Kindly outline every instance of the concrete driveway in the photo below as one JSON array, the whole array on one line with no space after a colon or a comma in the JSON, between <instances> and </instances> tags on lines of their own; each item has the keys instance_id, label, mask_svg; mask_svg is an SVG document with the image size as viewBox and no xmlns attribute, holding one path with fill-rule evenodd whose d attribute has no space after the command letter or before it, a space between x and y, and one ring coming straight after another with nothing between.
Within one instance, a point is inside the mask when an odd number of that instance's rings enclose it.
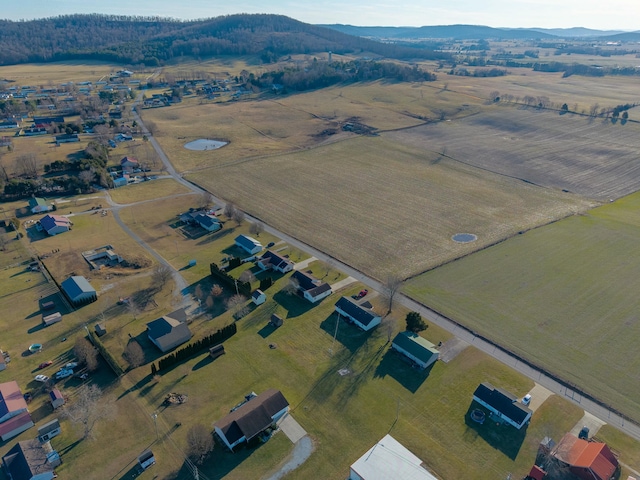
<instances>
[{"instance_id":1,"label":"concrete driveway","mask_svg":"<svg viewBox=\"0 0 640 480\"><path fill-rule=\"evenodd\" d=\"M527 393L531 394L531 401L529 407L534 413L553 393L550 390L536 383L535 386Z\"/></svg>"}]
</instances>

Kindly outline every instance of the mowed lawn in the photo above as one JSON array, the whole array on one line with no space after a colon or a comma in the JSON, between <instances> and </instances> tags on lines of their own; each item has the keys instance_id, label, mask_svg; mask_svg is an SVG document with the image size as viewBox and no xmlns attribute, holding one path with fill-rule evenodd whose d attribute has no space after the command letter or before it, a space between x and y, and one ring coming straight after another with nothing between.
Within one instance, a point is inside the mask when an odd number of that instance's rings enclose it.
<instances>
[{"instance_id":1,"label":"mowed lawn","mask_svg":"<svg viewBox=\"0 0 640 480\"><path fill-rule=\"evenodd\" d=\"M503 243L437 269L412 280L405 286L406 293L566 380L636 419L640 419L640 392L636 373L640 367L640 360L636 354L640 323L638 312L640 304L637 293L637 276L640 258L638 254L637 236L640 223L640 194L634 194L616 202L515 237Z\"/></svg>"},{"instance_id":2,"label":"mowed lawn","mask_svg":"<svg viewBox=\"0 0 640 480\"><path fill-rule=\"evenodd\" d=\"M450 122L443 122L388 134L392 140L415 146L439 146L446 151L447 156L464 163L540 185L560 190L566 190L588 197L606 201L634 192L640 188L640 164L637 160L637 153L640 146L640 124L629 122L612 124L610 120L592 119L583 116L507 106L499 106L485 111L481 114Z\"/></svg>"},{"instance_id":3,"label":"mowed lawn","mask_svg":"<svg viewBox=\"0 0 640 480\"><path fill-rule=\"evenodd\" d=\"M187 177L228 201L232 201L252 215L378 278L384 278L390 271L405 276L414 275L521 231L584 209L590 204L577 196L534 186L503 176L496 175L440 157L433 144L413 145L388 140L386 134L379 137L359 137L302 152L207 169ZM463 232L475 233L479 238L475 243L461 244L451 241L452 235Z\"/></svg>"}]
</instances>

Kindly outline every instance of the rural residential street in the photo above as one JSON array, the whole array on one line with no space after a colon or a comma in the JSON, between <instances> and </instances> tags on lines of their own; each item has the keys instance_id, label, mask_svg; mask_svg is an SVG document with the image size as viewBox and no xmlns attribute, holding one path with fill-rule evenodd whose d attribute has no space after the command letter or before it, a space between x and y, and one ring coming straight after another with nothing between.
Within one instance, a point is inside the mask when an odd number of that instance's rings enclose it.
<instances>
[{"instance_id":1,"label":"rural residential street","mask_svg":"<svg viewBox=\"0 0 640 480\"><path fill-rule=\"evenodd\" d=\"M640 425L635 424L557 381L550 376L526 363L497 346L479 337L469 330L444 317L426 306L398 292L393 300L412 310L418 312L428 321L445 329L460 339L528 377L557 395L561 396L576 404L585 411L634 438L640 441ZM292 246L304 251L322 261L343 272L372 289L381 292L385 290L382 283L322 252L268 225L261 219L256 219L246 215L248 221L259 221L263 223L265 231L278 237ZM145 126L137 112L133 110L134 118L141 127L161 159L167 172L177 181L195 193L204 193L204 190L188 181L178 174L158 143ZM118 214L121 205L111 204L115 219L122 228L161 263L172 268L178 289L182 291L187 285L183 277L163 258L122 222ZM223 201L213 195L213 200L220 205L224 205ZM136 101L140 101L141 94Z\"/></svg>"}]
</instances>

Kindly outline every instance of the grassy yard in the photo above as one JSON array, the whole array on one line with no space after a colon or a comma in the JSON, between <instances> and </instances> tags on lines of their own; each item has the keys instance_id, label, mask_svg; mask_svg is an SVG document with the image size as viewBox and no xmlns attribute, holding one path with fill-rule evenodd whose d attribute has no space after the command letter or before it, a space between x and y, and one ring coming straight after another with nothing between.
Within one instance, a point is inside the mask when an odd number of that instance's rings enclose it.
<instances>
[{"instance_id":1,"label":"grassy yard","mask_svg":"<svg viewBox=\"0 0 640 480\"><path fill-rule=\"evenodd\" d=\"M515 237L503 243L415 278L406 285L406 293L569 381L636 419L640 418L639 391L634 372L640 367L635 355L635 339L640 331L636 313L640 306L635 290L639 257L629 254L636 249L636 235L640 220L640 194L634 194L616 202Z\"/></svg>"},{"instance_id":2,"label":"grassy yard","mask_svg":"<svg viewBox=\"0 0 640 480\"><path fill-rule=\"evenodd\" d=\"M183 194L187 194L191 192L188 188L172 179L158 179L137 184L133 184L111 190L109 193L113 201L122 204L127 204L151 200L159 198Z\"/></svg>"}]
</instances>

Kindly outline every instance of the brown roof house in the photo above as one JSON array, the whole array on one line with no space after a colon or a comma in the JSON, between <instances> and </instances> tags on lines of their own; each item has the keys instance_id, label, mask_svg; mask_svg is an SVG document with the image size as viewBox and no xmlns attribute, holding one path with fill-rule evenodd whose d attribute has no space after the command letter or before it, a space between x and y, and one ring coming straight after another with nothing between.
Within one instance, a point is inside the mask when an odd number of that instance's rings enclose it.
<instances>
[{"instance_id":1,"label":"brown roof house","mask_svg":"<svg viewBox=\"0 0 640 480\"><path fill-rule=\"evenodd\" d=\"M276 422L287 414L289 409L289 404L281 392L275 389L271 389L251 398L245 403L214 424L215 431L230 450L241 443L249 441L267 429L274 426Z\"/></svg>"},{"instance_id":2,"label":"brown roof house","mask_svg":"<svg viewBox=\"0 0 640 480\"><path fill-rule=\"evenodd\" d=\"M164 353L174 348L179 345L189 341L193 334L189 329L186 322L187 318L186 313L184 309L179 309L147 324L147 331L149 339Z\"/></svg>"},{"instance_id":3,"label":"brown roof house","mask_svg":"<svg viewBox=\"0 0 640 480\"><path fill-rule=\"evenodd\" d=\"M559 461L569 466L569 471L581 479L588 480L608 480L613 477L618 467L618 460L605 443L583 440L568 432L554 448L551 453Z\"/></svg>"},{"instance_id":4,"label":"brown roof house","mask_svg":"<svg viewBox=\"0 0 640 480\"><path fill-rule=\"evenodd\" d=\"M134 170L139 168L139 164L138 160L132 157L131 157L126 156L122 158L120 162L120 166L122 167L122 171L126 173L132 173Z\"/></svg>"},{"instance_id":5,"label":"brown roof house","mask_svg":"<svg viewBox=\"0 0 640 480\"><path fill-rule=\"evenodd\" d=\"M2 465L10 480L50 480L57 477L53 469L61 463L59 455L56 451L46 452L44 446L36 439L18 442L2 459Z\"/></svg>"}]
</instances>

